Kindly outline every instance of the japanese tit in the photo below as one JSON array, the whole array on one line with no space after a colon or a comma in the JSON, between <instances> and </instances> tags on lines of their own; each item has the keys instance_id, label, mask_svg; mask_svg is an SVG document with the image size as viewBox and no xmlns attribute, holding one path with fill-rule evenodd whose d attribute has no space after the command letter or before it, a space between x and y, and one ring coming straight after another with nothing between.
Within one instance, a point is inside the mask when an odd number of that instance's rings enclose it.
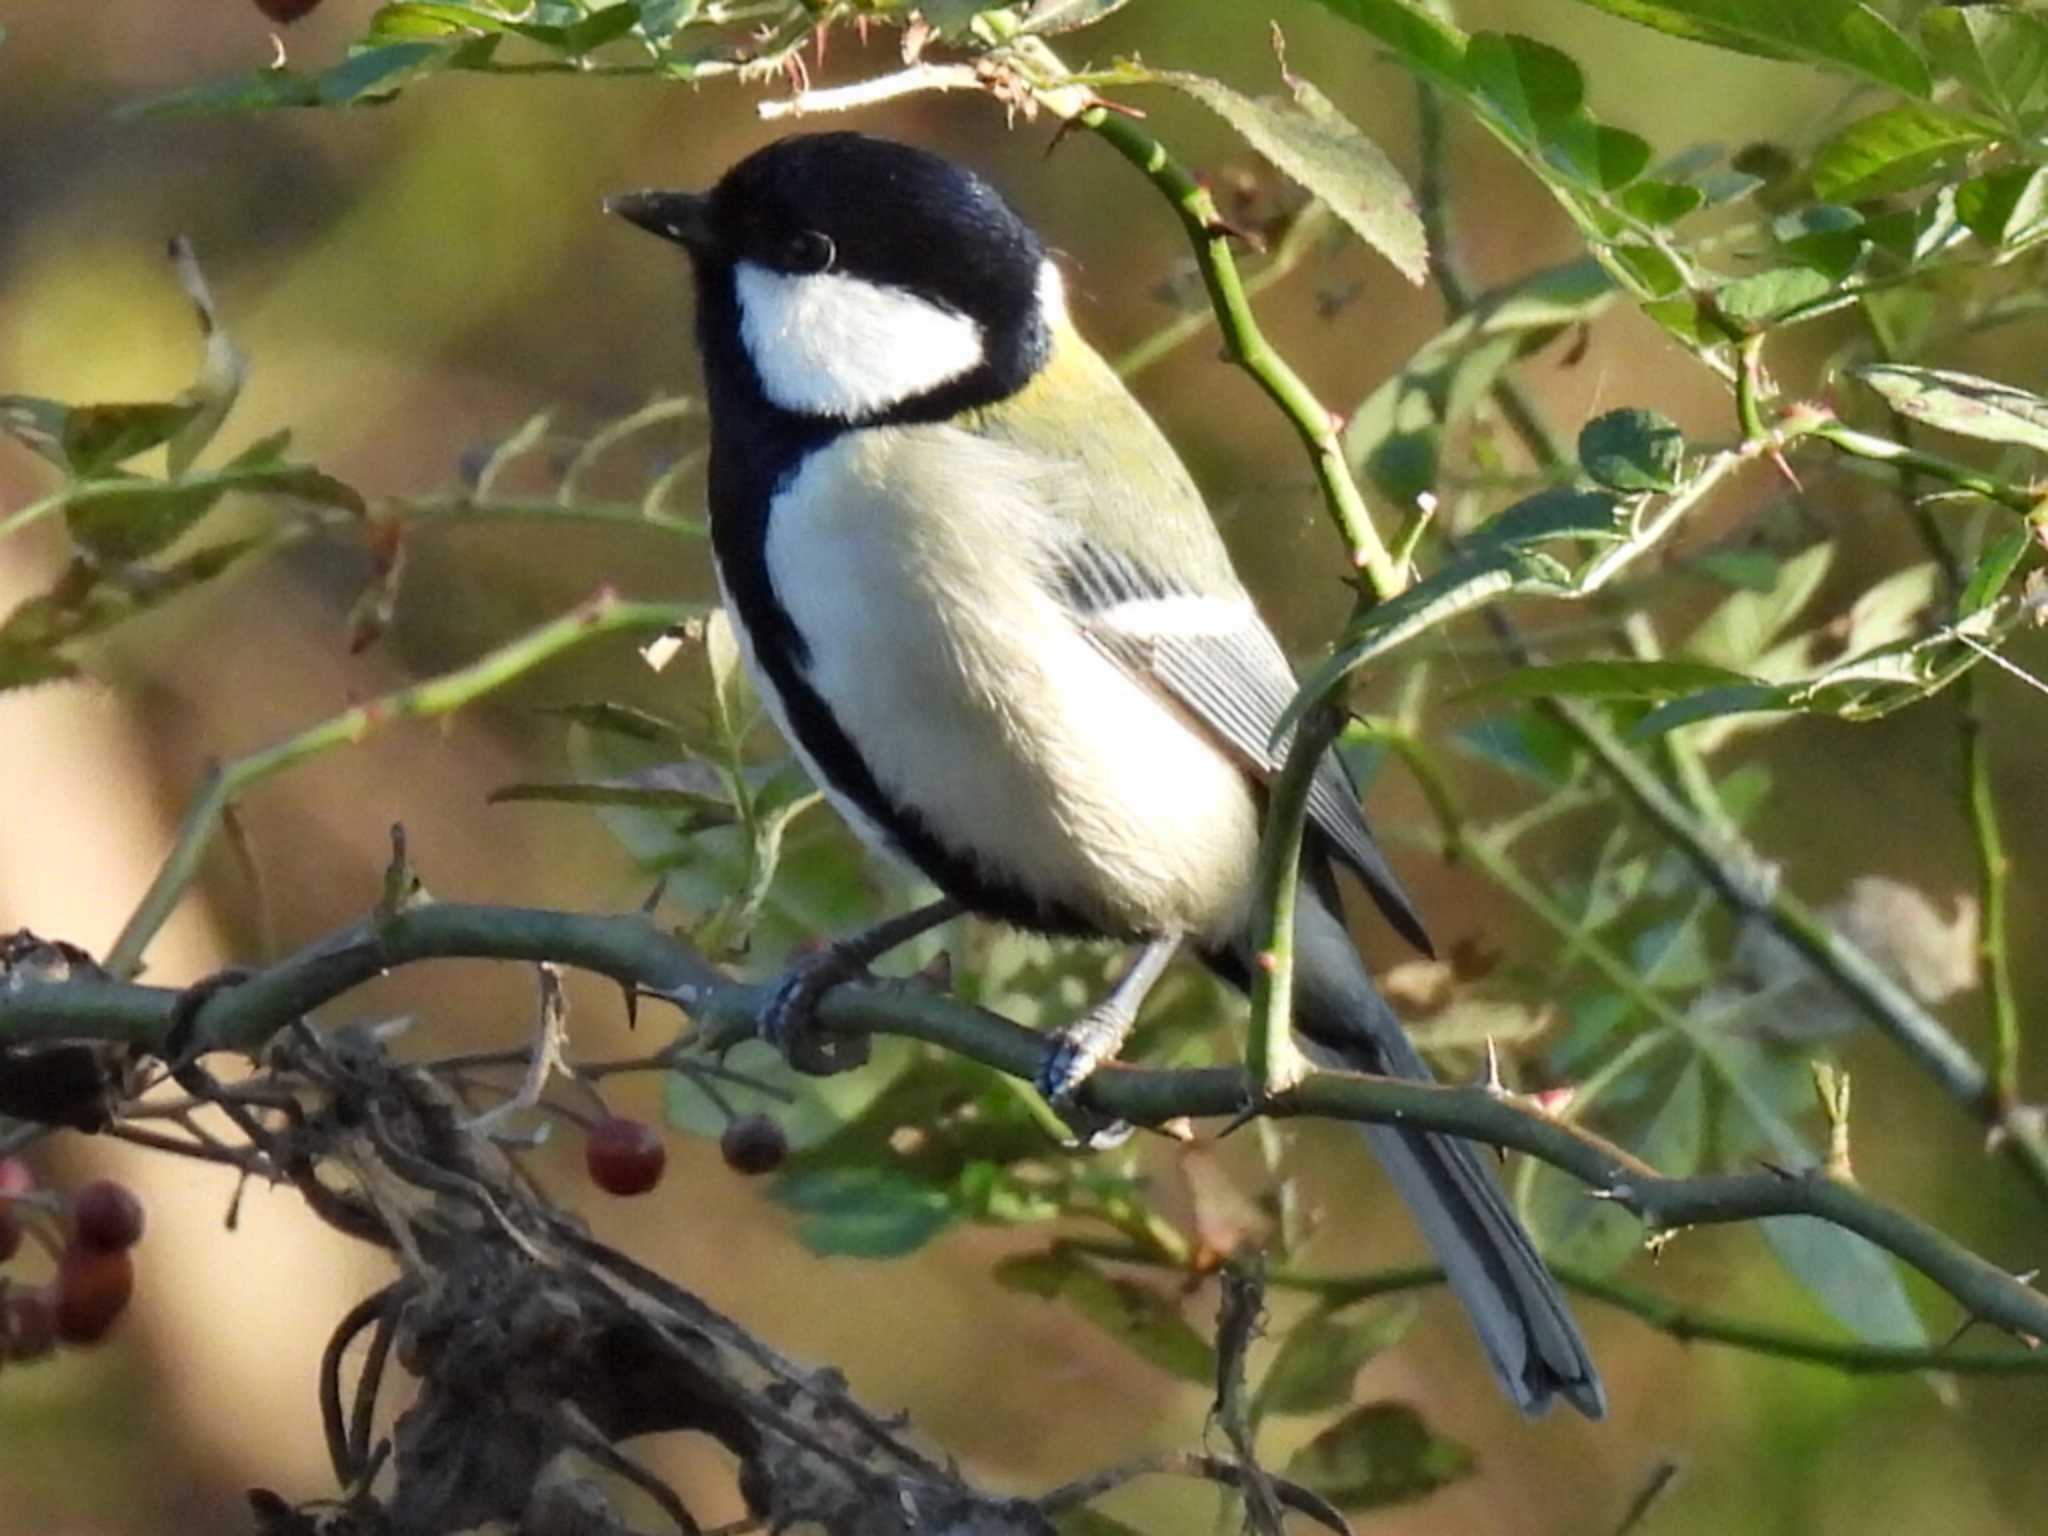
<instances>
[{"instance_id":1,"label":"japanese tit","mask_svg":"<svg viewBox=\"0 0 2048 1536\"><path fill-rule=\"evenodd\" d=\"M1069 320L1060 273L1037 236L983 179L930 153L866 135L835 133L781 139L738 163L707 194L650 191L613 199L611 211L684 247L692 260L710 425L709 522L719 582L759 693L820 786L865 841L917 868L960 907L1043 933L1112 937L1143 948L1112 994L1071 1029L1044 1086L1061 1096L1117 1048L1146 990L1182 944L1240 987L1251 966L1248 926L1264 786L1280 765L1271 730L1297 686L1290 666L1238 580L1198 492L1163 434ZM1467 1142L1378 1125L1365 1132L1442 1262L1508 1395L1530 1413L1560 1394L1591 1417L1605 1412L1604 1389L1575 1323L1493 1176ZM1349 868L1396 931L1426 950L1422 924L1366 827L1354 789L1333 755L1314 781L1298 915L1295 1032L1313 1060L1426 1081L1430 1072L1377 992L1339 917L1332 868Z\"/></svg>"}]
</instances>

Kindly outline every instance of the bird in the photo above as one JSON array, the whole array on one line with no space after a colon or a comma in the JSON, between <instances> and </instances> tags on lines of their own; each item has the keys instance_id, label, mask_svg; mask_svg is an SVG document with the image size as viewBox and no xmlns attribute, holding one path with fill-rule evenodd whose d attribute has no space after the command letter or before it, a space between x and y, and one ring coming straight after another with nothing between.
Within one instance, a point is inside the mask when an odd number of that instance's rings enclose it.
<instances>
[{"instance_id":1,"label":"bird","mask_svg":"<svg viewBox=\"0 0 2048 1536\"><path fill-rule=\"evenodd\" d=\"M927 877L942 898L833 947L850 969L961 910L1040 933L1121 940L1135 956L1106 996L1063 1031L1039 1085L1062 1101L1122 1045L1146 993L1182 949L1243 990L1255 964L1250 925L1264 795L1286 752L1273 738L1297 678L1238 576L1198 489L1168 439L1071 319L1061 267L1040 237L984 177L930 150L860 132L781 137L737 161L706 191L645 190L607 199L606 209L688 252L709 429L708 524L717 580L747 667L770 714L829 801L866 843ZM1506 1395L1532 1416L1560 1396L1593 1419L1605 1414L1605 1389L1577 1324L1497 1180L1468 1141L1392 1125L1362 1128L1437 1256ZM1348 868L1395 932L1428 953L1424 925L1368 828L1356 790L1333 752L1313 776L1296 917L1294 1038L1317 1064L1420 1081L1433 1076L1379 992L1350 935L1332 871ZM800 986L832 983L829 967L806 972Z\"/></svg>"}]
</instances>

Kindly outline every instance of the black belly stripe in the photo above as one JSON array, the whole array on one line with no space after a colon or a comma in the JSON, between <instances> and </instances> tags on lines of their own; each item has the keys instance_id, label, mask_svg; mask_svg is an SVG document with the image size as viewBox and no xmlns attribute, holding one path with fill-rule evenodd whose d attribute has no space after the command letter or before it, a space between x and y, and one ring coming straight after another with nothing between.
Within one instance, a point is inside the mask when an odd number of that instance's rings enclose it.
<instances>
[{"instance_id":1,"label":"black belly stripe","mask_svg":"<svg viewBox=\"0 0 2048 1536\"><path fill-rule=\"evenodd\" d=\"M775 409L762 395L739 342L730 279L700 282L699 324L712 426L708 472L711 543L735 621L749 637L755 659L774 687L796 741L831 783L886 833L898 850L943 891L975 911L1033 931L1096 936L1100 926L1055 898L1032 891L937 837L914 808L890 796L806 674L811 647L774 591L766 560L770 508L810 456L853 428L843 424L800 417ZM1002 805L990 805L991 818L1006 814Z\"/></svg>"}]
</instances>

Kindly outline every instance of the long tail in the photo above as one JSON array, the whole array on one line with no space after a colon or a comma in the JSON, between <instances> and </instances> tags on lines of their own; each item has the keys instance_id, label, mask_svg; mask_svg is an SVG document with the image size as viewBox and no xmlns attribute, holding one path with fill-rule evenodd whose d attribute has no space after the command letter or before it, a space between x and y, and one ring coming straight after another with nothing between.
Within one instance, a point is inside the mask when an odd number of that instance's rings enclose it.
<instances>
[{"instance_id":1,"label":"long tail","mask_svg":"<svg viewBox=\"0 0 2048 1536\"><path fill-rule=\"evenodd\" d=\"M1504 1388L1524 1413L1539 1414L1560 1394L1589 1417L1599 1419L1607 1410L1604 1388L1574 1319L1497 1181L1469 1141L1388 1126L1368 1126L1364 1132L1438 1258ZM1320 1064L1423 1081L1434 1077L1377 990L1341 921L1305 887L1298 903L1296 958L1296 1031L1305 1052Z\"/></svg>"}]
</instances>

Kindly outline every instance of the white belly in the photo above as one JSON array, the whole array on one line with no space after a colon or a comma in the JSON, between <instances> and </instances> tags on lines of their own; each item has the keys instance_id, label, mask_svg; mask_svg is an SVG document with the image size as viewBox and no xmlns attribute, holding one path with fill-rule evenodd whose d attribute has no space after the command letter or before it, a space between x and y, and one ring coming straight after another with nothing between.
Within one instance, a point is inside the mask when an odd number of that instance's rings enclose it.
<instances>
[{"instance_id":1,"label":"white belly","mask_svg":"<svg viewBox=\"0 0 2048 1536\"><path fill-rule=\"evenodd\" d=\"M774 589L810 648L808 675L885 791L914 810L934 835L994 876L1081 912L1108 932L1135 935L1173 929L1222 940L1241 924L1256 854L1258 816L1251 789L1240 770L1164 700L1094 648L1047 591L1009 495L1028 491L985 459L981 441L946 427L855 432L813 456L775 502L766 559ZM887 847L879 829L837 795L834 800L868 841ZM754 670L780 721L773 682Z\"/></svg>"}]
</instances>

